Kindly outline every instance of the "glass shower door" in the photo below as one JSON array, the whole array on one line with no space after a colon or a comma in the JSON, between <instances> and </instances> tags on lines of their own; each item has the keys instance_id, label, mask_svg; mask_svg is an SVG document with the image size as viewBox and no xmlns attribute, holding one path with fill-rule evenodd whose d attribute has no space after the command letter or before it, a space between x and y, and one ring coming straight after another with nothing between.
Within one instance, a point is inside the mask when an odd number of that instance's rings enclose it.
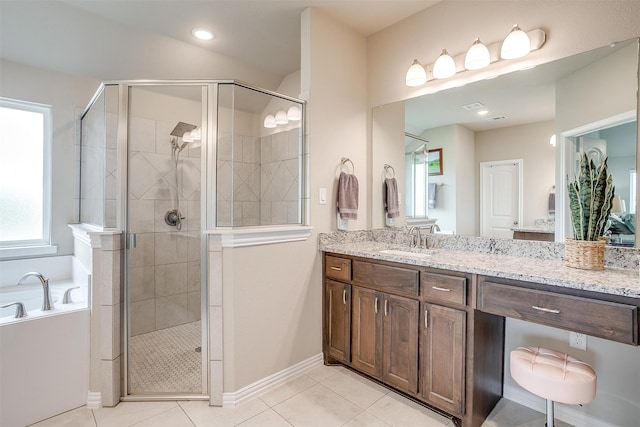
<instances>
[{"instance_id":1,"label":"glass shower door","mask_svg":"<svg viewBox=\"0 0 640 427\"><path fill-rule=\"evenodd\" d=\"M199 130L203 119L203 87L199 85L176 85L172 86L131 86L129 90L127 176L127 231L131 237L126 259L127 355L127 395L156 395L207 394L202 350L203 344L201 266L200 174L201 162Z\"/></svg>"}]
</instances>

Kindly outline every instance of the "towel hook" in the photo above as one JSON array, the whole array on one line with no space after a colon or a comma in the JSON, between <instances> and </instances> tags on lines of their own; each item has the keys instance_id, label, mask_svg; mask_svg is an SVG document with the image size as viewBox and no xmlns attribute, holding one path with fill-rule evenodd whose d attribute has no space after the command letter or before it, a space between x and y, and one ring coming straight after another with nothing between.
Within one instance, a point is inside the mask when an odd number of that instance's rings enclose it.
<instances>
[{"instance_id":1,"label":"towel hook","mask_svg":"<svg viewBox=\"0 0 640 427\"><path fill-rule=\"evenodd\" d=\"M384 164L384 170L385 178L395 178L395 172L394 168L390 165L388 164ZM389 175L390 173L390 177Z\"/></svg>"},{"instance_id":2,"label":"towel hook","mask_svg":"<svg viewBox=\"0 0 640 427\"><path fill-rule=\"evenodd\" d=\"M351 168L352 170L351 174L353 174L355 172L355 168L353 162L348 158L342 158L341 165L341 171L344 172L348 173L348 168L345 172L345 165L347 162L351 164Z\"/></svg>"}]
</instances>

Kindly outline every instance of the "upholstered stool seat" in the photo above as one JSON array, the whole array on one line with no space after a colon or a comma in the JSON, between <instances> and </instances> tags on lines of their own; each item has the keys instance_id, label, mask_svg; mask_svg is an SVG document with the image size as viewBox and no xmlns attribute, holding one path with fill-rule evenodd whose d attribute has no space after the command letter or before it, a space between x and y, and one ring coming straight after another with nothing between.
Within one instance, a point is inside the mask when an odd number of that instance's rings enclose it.
<instances>
[{"instance_id":1,"label":"upholstered stool seat","mask_svg":"<svg viewBox=\"0 0 640 427\"><path fill-rule=\"evenodd\" d=\"M520 347L510 352L510 372L513 379L521 386L527 390L547 400L547 427L553 427L553 401L570 404L577 404L588 403L594 399L596 392L596 374L590 365L564 353L539 347Z\"/></svg>"}]
</instances>

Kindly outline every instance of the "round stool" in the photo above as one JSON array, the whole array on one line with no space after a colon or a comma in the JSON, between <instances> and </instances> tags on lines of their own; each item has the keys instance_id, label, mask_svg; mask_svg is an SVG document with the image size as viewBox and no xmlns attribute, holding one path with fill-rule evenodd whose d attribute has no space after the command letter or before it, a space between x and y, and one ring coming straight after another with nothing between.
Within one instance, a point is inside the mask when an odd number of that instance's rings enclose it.
<instances>
[{"instance_id":1,"label":"round stool","mask_svg":"<svg viewBox=\"0 0 640 427\"><path fill-rule=\"evenodd\" d=\"M596 392L596 373L589 365L573 357L561 352L539 347L520 347L510 352L510 372L513 379L522 387L532 393L546 399L546 427L554 427L554 401L570 404L577 404L588 403L594 399Z\"/></svg>"}]
</instances>

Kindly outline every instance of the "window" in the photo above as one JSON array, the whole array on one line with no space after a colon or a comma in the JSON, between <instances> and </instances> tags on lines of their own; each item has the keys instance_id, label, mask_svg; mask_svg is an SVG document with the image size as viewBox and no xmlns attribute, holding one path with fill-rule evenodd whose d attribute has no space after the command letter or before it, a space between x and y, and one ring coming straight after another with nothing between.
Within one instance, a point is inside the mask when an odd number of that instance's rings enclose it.
<instances>
[{"instance_id":1,"label":"window","mask_svg":"<svg viewBox=\"0 0 640 427\"><path fill-rule=\"evenodd\" d=\"M51 134L51 106L22 101L0 98L0 183L0 245L3 255L15 256L21 253L7 253L7 248L46 246L50 245L50 156Z\"/></svg>"}]
</instances>

